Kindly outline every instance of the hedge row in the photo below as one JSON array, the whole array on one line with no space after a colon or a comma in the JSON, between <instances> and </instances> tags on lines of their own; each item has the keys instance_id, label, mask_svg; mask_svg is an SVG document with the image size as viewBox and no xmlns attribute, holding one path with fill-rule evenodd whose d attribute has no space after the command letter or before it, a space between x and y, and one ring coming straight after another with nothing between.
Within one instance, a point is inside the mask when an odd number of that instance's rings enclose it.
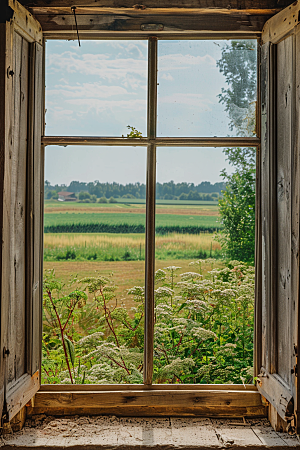
<instances>
[{"instance_id":1,"label":"hedge row","mask_svg":"<svg viewBox=\"0 0 300 450\"><path fill-rule=\"evenodd\" d=\"M129 233L145 233L145 226L141 224L136 225L130 224L120 224L90 223L86 224L82 223L72 223L74 224L51 225L44 227L44 232L47 233L120 233L124 234ZM222 226L213 227L204 226L156 226L156 234L165 235L169 233L198 234L205 232L208 233L212 233L219 230Z\"/></svg>"}]
</instances>

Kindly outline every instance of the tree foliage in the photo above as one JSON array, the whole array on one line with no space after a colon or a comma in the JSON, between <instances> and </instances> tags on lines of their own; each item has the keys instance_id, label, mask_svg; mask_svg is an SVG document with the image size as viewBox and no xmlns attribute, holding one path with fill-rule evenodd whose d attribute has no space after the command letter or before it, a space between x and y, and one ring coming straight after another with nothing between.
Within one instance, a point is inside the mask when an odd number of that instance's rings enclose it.
<instances>
[{"instance_id":1,"label":"tree foliage","mask_svg":"<svg viewBox=\"0 0 300 450\"><path fill-rule=\"evenodd\" d=\"M225 148L224 152L234 169L233 173L229 174L224 170L222 174L226 186L223 192L223 198L219 199L220 214L224 228L218 238L227 257L253 263L255 247L255 182L256 148ZM257 74L257 52L254 40L238 40L224 45L221 59L217 62L220 72L224 74L228 88L223 88L218 100L225 105L225 109L228 113L230 129L238 136L251 136L255 133Z\"/></svg>"}]
</instances>

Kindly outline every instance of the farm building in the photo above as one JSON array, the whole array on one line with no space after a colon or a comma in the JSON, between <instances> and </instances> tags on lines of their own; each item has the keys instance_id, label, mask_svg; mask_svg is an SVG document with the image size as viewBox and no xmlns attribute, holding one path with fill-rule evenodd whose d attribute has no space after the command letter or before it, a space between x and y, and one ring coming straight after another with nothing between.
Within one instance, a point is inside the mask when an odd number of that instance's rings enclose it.
<instances>
[{"instance_id":1,"label":"farm building","mask_svg":"<svg viewBox=\"0 0 300 450\"><path fill-rule=\"evenodd\" d=\"M109 414L124 416L171 416L255 418L267 415L276 430L287 430L291 434L300 433L300 393L298 359L300 345L299 308L300 272L300 208L300 1L280 0L148 0L140 4L130 0L1 0L0 11L0 224L2 235L1 258L1 324L0 403L2 423L23 423L26 415ZM44 158L45 147L50 145L121 146L146 146L147 152L145 317L144 385L83 386L40 386L42 323ZM156 147L179 147L183 145L193 147L253 147L257 148L256 195L256 277L254 359L255 386L247 387L207 385L160 386L152 384L153 362L154 308ZM45 135L45 42L52 39L81 41L87 39L143 39L148 44L148 75L147 136L139 139L101 136L59 136ZM258 44L258 68L257 129L253 136L162 137L157 134L157 44L159 40L216 39L256 39ZM59 192L61 201L75 200L73 193ZM232 445L230 439L221 445Z\"/></svg>"},{"instance_id":2,"label":"farm building","mask_svg":"<svg viewBox=\"0 0 300 450\"><path fill-rule=\"evenodd\" d=\"M75 193L71 192L63 191L59 192L58 193L58 200L61 201L76 201L77 199Z\"/></svg>"}]
</instances>

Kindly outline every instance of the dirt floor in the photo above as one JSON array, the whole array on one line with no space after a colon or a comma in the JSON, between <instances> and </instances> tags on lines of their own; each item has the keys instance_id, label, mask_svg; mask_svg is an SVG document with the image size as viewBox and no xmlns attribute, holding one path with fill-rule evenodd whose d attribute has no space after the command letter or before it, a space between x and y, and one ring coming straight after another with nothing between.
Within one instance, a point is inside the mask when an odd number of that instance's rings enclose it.
<instances>
[{"instance_id":1,"label":"dirt floor","mask_svg":"<svg viewBox=\"0 0 300 450\"><path fill-rule=\"evenodd\" d=\"M119 448L126 449L160 448L167 449L219 449L230 448L242 449L274 448L279 449L299 448L299 440L284 433L276 433L271 427L267 419L232 419L186 418L120 418L113 416L74 416L60 418L40 415L27 420L23 430L2 436L0 445L5 449L16 448L23 449L42 448L57 449L64 448L115 449Z\"/></svg>"}]
</instances>

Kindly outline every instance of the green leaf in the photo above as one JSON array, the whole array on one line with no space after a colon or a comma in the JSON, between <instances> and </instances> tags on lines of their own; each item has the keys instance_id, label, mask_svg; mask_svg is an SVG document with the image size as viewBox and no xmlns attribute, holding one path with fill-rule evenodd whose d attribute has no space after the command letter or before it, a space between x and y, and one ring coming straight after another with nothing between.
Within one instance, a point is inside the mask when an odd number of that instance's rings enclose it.
<instances>
[{"instance_id":1,"label":"green leaf","mask_svg":"<svg viewBox=\"0 0 300 450\"><path fill-rule=\"evenodd\" d=\"M65 343L70 360L73 367L74 369L75 359L75 348L73 343L66 337L64 337Z\"/></svg>"}]
</instances>

